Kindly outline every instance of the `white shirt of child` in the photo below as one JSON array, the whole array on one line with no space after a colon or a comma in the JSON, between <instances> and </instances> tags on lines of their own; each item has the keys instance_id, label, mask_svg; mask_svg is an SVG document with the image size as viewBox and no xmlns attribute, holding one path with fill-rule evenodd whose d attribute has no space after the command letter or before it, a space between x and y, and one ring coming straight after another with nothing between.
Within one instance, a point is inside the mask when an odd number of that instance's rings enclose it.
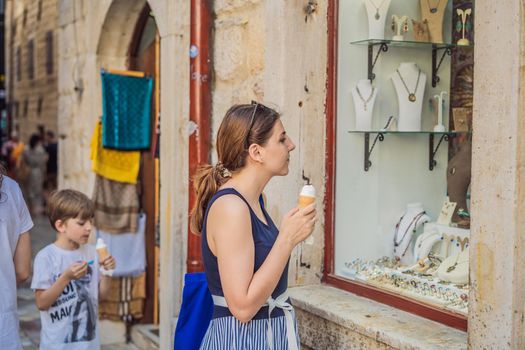
<instances>
[{"instance_id":1,"label":"white shirt of child","mask_svg":"<svg viewBox=\"0 0 525 350\"><path fill-rule=\"evenodd\" d=\"M18 324L16 290L16 276L13 258L20 234L24 233L30 230L33 226L28 209L23 198L20 188L16 182L8 177L4 175L0 193L0 306L0 349L5 350L17 350L22 349L18 335L19 329Z\"/></svg>"},{"instance_id":2,"label":"white shirt of child","mask_svg":"<svg viewBox=\"0 0 525 350\"><path fill-rule=\"evenodd\" d=\"M31 288L35 290L40 289L48 289L71 264L82 261L94 262L88 265L88 272L83 278L71 281L52 306L48 310L40 312L42 326L40 348L42 350L54 349L81 350L100 349L97 324L98 314L98 260L94 245L87 244L74 251L62 249L54 244L50 244L40 251L37 255L34 262L34 273Z\"/></svg>"}]
</instances>

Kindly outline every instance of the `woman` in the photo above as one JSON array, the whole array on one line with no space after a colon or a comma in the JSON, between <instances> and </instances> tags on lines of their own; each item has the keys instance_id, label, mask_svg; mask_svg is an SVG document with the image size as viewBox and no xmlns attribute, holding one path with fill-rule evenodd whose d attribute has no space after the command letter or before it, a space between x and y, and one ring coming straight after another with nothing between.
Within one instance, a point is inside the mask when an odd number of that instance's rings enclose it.
<instances>
[{"instance_id":1,"label":"woman","mask_svg":"<svg viewBox=\"0 0 525 350\"><path fill-rule=\"evenodd\" d=\"M41 213L43 206L43 188L46 172L46 168L48 156L42 144L42 141L39 135L35 134L30 136L29 149L24 150L21 161L25 163L25 165L29 170L24 184L25 191L30 207L32 213Z\"/></svg>"},{"instance_id":2,"label":"woman","mask_svg":"<svg viewBox=\"0 0 525 350\"><path fill-rule=\"evenodd\" d=\"M19 187L15 181L5 175L5 170L0 163L0 297L0 350L17 350L21 349L18 326L16 285L27 279L30 275L31 259L31 244L28 232L33 224Z\"/></svg>"},{"instance_id":3,"label":"woman","mask_svg":"<svg viewBox=\"0 0 525 350\"><path fill-rule=\"evenodd\" d=\"M286 133L276 111L253 101L251 105L235 105L228 110L218 131L217 140L218 163L214 166L204 166L197 175L194 183L197 194L197 204L192 214L192 231L202 233L202 251L207 281L215 305L212 319L200 349L296 349L300 347L295 322L295 315L286 294L287 284L288 261L294 247L308 237L314 229L316 212L313 204L303 209L294 208L285 215L278 230L265 209L261 194L271 177L287 175L289 168L289 153L296 147Z\"/></svg>"}]
</instances>

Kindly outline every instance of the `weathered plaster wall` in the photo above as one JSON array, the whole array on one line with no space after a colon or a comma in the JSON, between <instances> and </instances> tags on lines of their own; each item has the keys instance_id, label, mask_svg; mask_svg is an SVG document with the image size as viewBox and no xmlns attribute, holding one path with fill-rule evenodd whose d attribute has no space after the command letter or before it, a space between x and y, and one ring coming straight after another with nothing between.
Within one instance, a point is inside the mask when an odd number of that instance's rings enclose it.
<instances>
[{"instance_id":1,"label":"weathered plaster wall","mask_svg":"<svg viewBox=\"0 0 525 350\"><path fill-rule=\"evenodd\" d=\"M213 102L213 143L219 125L226 110L234 103L249 103L253 98L281 111L284 126L297 147L291 156L290 173L286 177L272 179L266 190L269 202L269 211L276 222L295 205L297 196L303 183L301 176L303 169L306 176L310 177L318 192L318 223L314 233L315 241L313 246L302 245L296 249L290 263L290 285L314 283L319 283L322 269L323 233L324 166L325 140L325 93L327 54L326 55L327 39L326 1L319 1L316 13L307 16L305 9L307 1L222 1L215 2L214 73ZM215 150L212 157L216 161Z\"/></svg>"},{"instance_id":2,"label":"weathered plaster wall","mask_svg":"<svg viewBox=\"0 0 525 350\"><path fill-rule=\"evenodd\" d=\"M525 237L523 211L525 178L523 174L525 142L522 134L525 130L524 93L525 73L523 67L524 55L524 3L518 0L495 1L476 1L476 29L473 143L472 180L472 206L471 281L472 285L469 321L469 346L473 349L525 349L524 307L525 303L524 242Z\"/></svg>"}]
</instances>

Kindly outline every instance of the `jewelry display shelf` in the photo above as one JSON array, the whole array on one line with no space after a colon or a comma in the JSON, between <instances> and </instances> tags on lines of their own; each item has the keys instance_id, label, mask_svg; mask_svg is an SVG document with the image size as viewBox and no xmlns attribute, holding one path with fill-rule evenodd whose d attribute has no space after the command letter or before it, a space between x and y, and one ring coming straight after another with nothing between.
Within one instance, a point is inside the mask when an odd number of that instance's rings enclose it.
<instances>
[{"instance_id":1,"label":"jewelry display shelf","mask_svg":"<svg viewBox=\"0 0 525 350\"><path fill-rule=\"evenodd\" d=\"M440 80L438 73L440 67L446 55L452 56L452 50L458 47L465 48L473 48L473 45L461 45L450 43L437 43L427 42L405 41L370 39L354 41L350 44L357 45L364 45L368 46L368 77L372 82L375 78L375 74L373 71L378 58L382 52L387 52L390 47L425 49L432 49L432 87L436 87ZM377 52L374 58L374 49L375 45L379 47ZM438 51L443 51L443 52L438 62Z\"/></svg>"},{"instance_id":2,"label":"jewelry display shelf","mask_svg":"<svg viewBox=\"0 0 525 350\"><path fill-rule=\"evenodd\" d=\"M368 171L372 165L370 157L378 140L382 142L387 134L400 135L429 135L429 170L432 171L437 164L435 156L440 146L443 141L449 141L450 137L455 137L459 135L466 135L470 132L461 132L453 131L443 132L421 131L380 131L347 131L352 134L364 134L364 171ZM376 135L371 146L370 145L370 137L371 133ZM435 148L434 146L436 137L440 137Z\"/></svg>"}]
</instances>

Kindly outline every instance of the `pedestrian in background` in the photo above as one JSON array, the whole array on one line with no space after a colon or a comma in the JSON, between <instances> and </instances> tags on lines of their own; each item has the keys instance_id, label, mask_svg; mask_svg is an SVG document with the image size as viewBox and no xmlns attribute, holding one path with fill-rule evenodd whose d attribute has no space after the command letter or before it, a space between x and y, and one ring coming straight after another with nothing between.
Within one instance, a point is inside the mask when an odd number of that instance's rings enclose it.
<instances>
[{"instance_id":1,"label":"pedestrian in background","mask_svg":"<svg viewBox=\"0 0 525 350\"><path fill-rule=\"evenodd\" d=\"M304 240L312 233L316 218L315 203L303 209L294 208L285 215L278 230L265 208L262 192L272 177L288 175L290 152L296 147L286 133L278 113L270 108L258 103L232 106L227 112L218 131L217 142L218 163L214 166L208 165L201 168L194 181L197 197L191 220L193 232L202 232L202 253L207 281L214 303L213 316L200 349L298 349L300 346L294 312L287 294L289 258L295 246Z\"/></svg>"},{"instance_id":2,"label":"pedestrian in background","mask_svg":"<svg viewBox=\"0 0 525 350\"><path fill-rule=\"evenodd\" d=\"M47 129L46 134L46 140L45 149L48 155L48 158L46 168L45 190L49 193L57 188L57 176L58 166L57 162L58 144L53 131Z\"/></svg>"},{"instance_id":3,"label":"pedestrian in background","mask_svg":"<svg viewBox=\"0 0 525 350\"><path fill-rule=\"evenodd\" d=\"M7 173L10 177L14 177L15 168L19 157L23 153L24 144L19 141L18 135L14 130L10 136L9 140L6 141L2 146L1 153L6 162L7 169Z\"/></svg>"},{"instance_id":4,"label":"pedestrian in background","mask_svg":"<svg viewBox=\"0 0 525 350\"><path fill-rule=\"evenodd\" d=\"M17 311L17 299L16 290L17 284L21 283L29 278L31 266L31 241L28 231L34 226L19 186L15 181L6 175L4 167L0 164L0 350L18 350L22 349L19 337L19 325Z\"/></svg>"},{"instance_id":5,"label":"pedestrian in background","mask_svg":"<svg viewBox=\"0 0 525 350\"><path fill-rule=\"evenodd\" d=\"M43 187L45 178L48 156L42 144L42 140L38 134L34 134L30 136L29 147L24 151L20 160L20 174L24 174L25 177L23 186L29 203L31 213L36 214L41 214L43 211ZM24 166L27 170L22 170Z\"/></svg>"}]
</instances>

